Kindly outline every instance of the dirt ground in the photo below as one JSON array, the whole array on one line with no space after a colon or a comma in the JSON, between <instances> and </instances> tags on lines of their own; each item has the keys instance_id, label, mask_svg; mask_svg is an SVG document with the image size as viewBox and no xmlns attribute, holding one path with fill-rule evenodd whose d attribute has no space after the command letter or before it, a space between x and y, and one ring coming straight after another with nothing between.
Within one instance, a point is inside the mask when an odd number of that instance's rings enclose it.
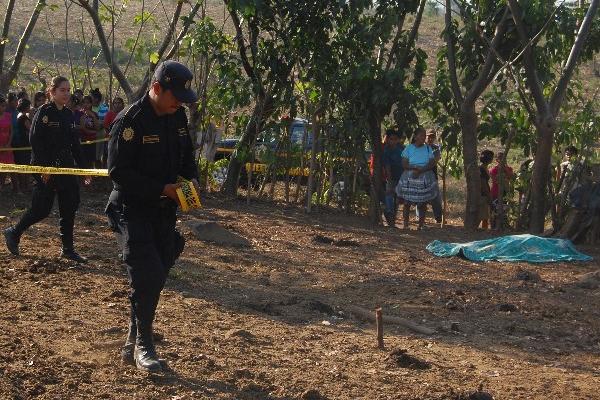
<instances>
[{"instance_id":1,"label":"dirt ground","mask_svg":"<svg viewBox=\"0 0 600 400\"><path fill-rule=\"evenodd\" d=\"M600 399L600 290L579 288L576 284L579 275L598 269L598 262L536 265L527 264L473 263L459 258L437 259L427 253L424 246L434 239L460 241L484 238L489 234L466 234L458 225L421 231L371 227L365 219L327 211L308 216L295 207L209 197L203 210L181 216L180 227L187 237L187 247L164 290L157 315L158 351L168 364L166 373L150 376L120 364L118 353L125 336L128 311L126 274L117 257L118 251L102 214L106 193L84 192L76 226L77 249L91 261L83 267L57 258L60 248L56 214L28 231L21 242L22 257L12 257L2 245L0 251L0 399L206 399L487 399L484 394L470 396L480 386L496 399ZM249 240L251 247L237 248L202 242L189 230L190 220L214 221ZM16 220L30 199L4 190L0 194L0 225L3 229ZM374 325L348 312L355 305L371 310L383 306L386 348L378 351ZM402 317L437 331L425 336L385 321L386 316ZM587 253L600 258L599 249L582 247ZM338 241L326 245L324 237Z\"/></svg>"}]
</instances>

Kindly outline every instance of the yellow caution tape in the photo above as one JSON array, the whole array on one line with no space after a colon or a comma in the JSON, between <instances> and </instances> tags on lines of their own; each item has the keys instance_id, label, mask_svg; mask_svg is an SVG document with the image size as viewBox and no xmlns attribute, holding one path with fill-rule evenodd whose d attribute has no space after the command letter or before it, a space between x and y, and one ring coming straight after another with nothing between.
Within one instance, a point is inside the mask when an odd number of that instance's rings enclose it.
<instances>
[{"instance_id":1,"label":"yellow caution tape","mask_svg":"<svg viewBox=\"0 0 600 400\"><path fill-rule=\"evenodd\" d=\"M0 173L12 173L35 174L65 175L91 176L104 177L108 176L108 169L93 169L71 168L43 167L45 166L26 165L6 164L0 163Z\"/></svg>"},{"instance_id":2,"label":"yellow caution tape","mask_svg":"<svg viewBox=\"0 0 600 400\"><path fill-rule=\"evenodd\" d=\"M0 152L15 151L23 151L32 150L32 147L18 147L16 148L0 148ZM99 143L108 141L110 139L108 138L103 138L101 139L94 140L90 141L87 141L81 142L81 145L87 145Z\"/></svg>"},{"instance_id":3,"label":"yellow caution tape","mask_svg":"<svg viewBox=\"0 0 600 400\"><path fill-rule=\"evenodd\" d=\"M177 196L178 196L182 211L186 212L192 209L196 209L202 207L199 196L193 183L180 177L179 176L178 181L182 185L176 189Z\"/></svg>"},{"instance_id":4,"label":"yellow caution tape","mask_svg":"<svg viewBox=\"0 0 600 400\"><path fill-rule=\"evenodd\" d=\"M266 173L268 169L268 165L259 163L252 164L247 162L245 166L247 172L253 171L259 173ZM288 174L291 176L309 176L310 171L309 168L303 168L296 167L288 169ZM285 170L281 170L277 173L281 174L285 174Z\"/></svg>"}]
</instances>

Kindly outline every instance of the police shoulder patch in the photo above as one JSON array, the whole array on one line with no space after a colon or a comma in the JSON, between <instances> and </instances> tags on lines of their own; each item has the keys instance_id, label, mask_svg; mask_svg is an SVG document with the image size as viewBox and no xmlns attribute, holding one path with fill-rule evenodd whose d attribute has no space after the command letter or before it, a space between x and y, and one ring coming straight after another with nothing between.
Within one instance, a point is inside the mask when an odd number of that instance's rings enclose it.
<instances>
[{"instance_id":1,"label":"police shoulder patch","mask_svg":"<svg viewBox=\"0 0 600 400\"><path fill-rule=\"evenodd\" d=\"M123 129L121 136L122 136L123 140L127 141L131 141L134 137L134 132L133 128L129 127L126 127L128 128Z\"/></svg>"}]
</instances>

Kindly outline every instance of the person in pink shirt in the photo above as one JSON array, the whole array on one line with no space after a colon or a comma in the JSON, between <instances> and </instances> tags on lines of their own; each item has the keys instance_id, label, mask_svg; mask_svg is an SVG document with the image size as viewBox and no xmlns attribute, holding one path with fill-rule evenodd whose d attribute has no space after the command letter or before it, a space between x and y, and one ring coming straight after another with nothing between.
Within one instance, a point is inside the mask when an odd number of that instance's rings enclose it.
<instances>
[{"instance_id":1,"label":"person in pink shirt","mask_svg":"<svg viewBox=\"0 0 600 400\"><path fill-rule=\"evenodd\" d=\"M5 164L14 164L13 151L1 151L3 149L11 148L12 134L12 114L7 111L7 103L6 99L0 96L0 159L0 163ZM0 173L0 186L4 185L8 174Z\"/></svg>"},{"instance_id":2,"label":"person in pink shirt","mask_svg":"<svg viewBox=\"0 0 600 400\"><path fill-rule=\"evenodd\" d=\"M490 176L492 181L491 190L491 196L492 200L498 199L499 195L499 191L500 165L504 156L502 152L498 152L496 158L497 163L494 167L490 169ZM511 181L514 177L513 169L510 166L506 165L504 167L503 180L504 178L503 193L503 197L507 193L510 186Z\"/></svg>"}]
</instances>

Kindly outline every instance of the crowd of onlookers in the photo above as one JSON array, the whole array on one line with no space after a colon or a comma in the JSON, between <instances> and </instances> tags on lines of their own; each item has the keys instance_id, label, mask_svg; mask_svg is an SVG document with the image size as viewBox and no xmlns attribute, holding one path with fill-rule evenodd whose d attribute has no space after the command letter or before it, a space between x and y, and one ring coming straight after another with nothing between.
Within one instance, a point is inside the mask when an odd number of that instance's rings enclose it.
<instances>
[{"instance_id":1,"label":"crowd of onlookers","mask_svg":"<svg viewBox=\"0 0 600 400\"><path fill-rule=\"evenodd\" d=\"M418 223L418 229L425 229L427 205L431 205L434 218L437 223L441 223L443 215L441 197L438 182L438 173L437 164L441 158L441 150L440 145L436 143L436 135L433 131L428 132L423 128L417 128L410 143L405 146L405 136L398 130L390 129L386 131L383 143L383 180L384 192L382 196L384 207L384 216L388 226L395 226L399 205L403 205L402 219L404 229L408 228L412 206L415 206ZM373 175L374 165L371 157L371 174Z\"/></svg>"},{"instance_id":2,"label":"crowd of onlookers","mask_svg":"<svg viewBox=\"0 0 600 400\"><path fill-rule=\"evenodd\" d=\"M405 228L409 226L411 207L415 206L418 230L425 228L427 206L431 204L434 220L441 224L443 216L437 165L441 158L441 151L435 132L417 128L409 144L405 144L406 138L398 129L387 129L383 143L383 181L384 193L380 194L384 209L383 215L389 226L395 226L399 206L403 204L402 221ZM82 89L75 89L67 106L73 113L73 126L82 143L82 153L88 167L102 167L106 165L106 140L110 125L125 106L124 99L115 96L110 107L103 100L103 96L99 89L90 90L86 96ZM22 89L17 93L10 92L6 97L0 96L0 163L26 165L30 163L29 132L38 109L48 101L46 92L36 92L31 100L26 90ZM486 149L482 151L480 156L481 198L479 206L480 226L484 229L496 226L495 217L505 204L502 200L520 182L515 182L516 174L507 164L503 153L496 153ZM567 194L574 187L573 180L578 174L577 148L570 146L565 151L565 161L559 165L557 175L557 204L565 204ZM29 190L30 176L25 174L0 174L0 188L10 183L15 193ZM533 164L530 159L521 165L519 174L522 181L530 179ZM525 188L517 188L520 205L524 200ZM521 182L521 186L528 186L528 182ZM371 175L374 167L371 161Z\"/></svg>"},{"instance_id":3,"label":"crowd of onlookers","mask_svg":"<svg viewBox=\"0 0 600 400\"><path fill-rule=\"evenodd\" d=\"M409 144L405 144L406 137L398 130L387 129L383 143L383 179L384 193L380 194L384 209L383 213L388 226L396 226L398 206L403 205L402 222L405 229L409 227L410 214L412 206L416 207L417 229L426 228L425 219L428 205L431 205L433 216L437 223L442 222L443 215L440 189L438 183L438 171L437 165L441 158L441 147L436 141L436 134L432 131L428 132L422 128L417 128ZM481 193L479 207L479 225L482 229L495 228L504 223L513 192L518 192L518 204L522 206L527 200L533 167L533 160L529 159L522 163L517 175L508 164L503 152L495 153L487 148L481 152L479 169L481 181ZM568 202L568 193L577 187L581 168L583 164L578 158L578 151L573 145L565 148L565 159L557 168L555 180L556 193L555 206L559 214L564 211ZM371 161L371 176L374 169L372 156Z\"/></svg>"},{"instance_id":4,"label":"crowd of onlookers","mask_svg":"<svg viewBox=\"0 0 600 400\"><path fill-rule=\"evenodd\" d=\"M90 167L101 167L106 165L106 142L102 140L107 137L110 125L120 111L124 109L125 104L123 99L119 97L114 98L110 107L104 102L102 93L96 88L85 95L83 90L79 89L74 90L67 105L73 112L73 119L72 123L82 143L82 150L86 164ZM35 93L31 99L25 88L16 93L10 91L6 97L0 95L0 163L26 165L30 163L31 153L29 139L29 132L37 110L48 101L46 93L41 91ZM14 192L26 192L29 188L30 176L25 174L0 174L0 187L11 184Z\"/></svg>"}]
</instances>

